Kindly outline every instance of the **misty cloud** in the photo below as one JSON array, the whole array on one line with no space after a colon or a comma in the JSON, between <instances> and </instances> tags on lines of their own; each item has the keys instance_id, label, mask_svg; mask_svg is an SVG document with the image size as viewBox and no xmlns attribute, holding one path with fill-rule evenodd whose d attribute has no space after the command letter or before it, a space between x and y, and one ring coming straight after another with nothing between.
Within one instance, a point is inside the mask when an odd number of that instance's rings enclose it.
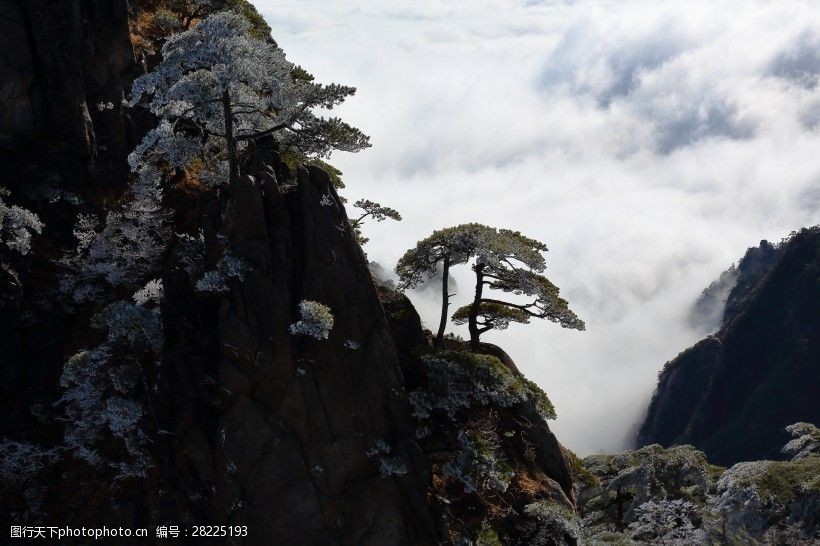
<instances>
[{"instance_id":1,"label":"misty cloud","mask_svg":"<svg viewBox=\"0 0 820 546\"><path fill-rule=\"evenodd\" d=\"M488 335L487 340L502 345L525 373L545 389L556 406L559 419L550 425L562 441L582 454L625 447L632 425L643 415L661 365L702 336L701 328L689 324L689 310L704 289L760 239L778 240L795 228L819 222L820 87L794 83L817 71L808 50L820 25L820 11L809 1L699 0L684 3L633 1L600 3L592 1L523 3L510 0L479 0L461 3L421 0L412 4L388 0L274 2L256 0L290 59L310 69L321 80L355 84L359 91L338 113L372 136L373 148L356 155L337 154L332 160L345 174L347 198L367 197L398 209L405 220L365 226L368 255L390 270L405 250L437 228L472 221L517 229L548 244L547 273L587 324L587 332L567 331L539 321ZM440 295L435 289L409 293L427 326L437 326ZM452 302L454 308L469 302L473 280L468 266L451 271L461 289Z\"/></svg>"},{"instance_id":2,"label":"misty cloud","mask_svg":"<svg viewBox=\"0 0 820 546\"><path fill-rule=\"evenodd\" d=\"M769 73L774 76L789 80L799 85L812 89L817 86L820 73L820 38L812 31L806 31L788 48L778 54L771 64Z\"/></svg>"},{"instance_id":3,"label":"misty cloud","mask_svg":"<svg viewBox=\"0 0 820 546\"><path fill-rule=\"evenodd\" d=\"M566 32L545 62L545 67L539 80L541 85L551 93L566 85L572 95L591 94L602 108L609 106L614 99L627 96L640 86L642 75L659 67L685 50L690 43L671 22L665 21L637 36L630 31L627 36L620 35L616 29L592 26L588 22L576 24Z\"/></svg>"},{"instance_id":4,"label":"misty cloud","mask_svg":"<svg viewBox=\"0 0 820 546\"><path fill-rule=\"evenodd\" d=\"M656 148L660 153L667 154L672 152L679 148L689 145L706 138L715 137L724 137L732 139L747 139L752 137L754 133L754 123L739 116L737 108L732 105L718 102L713 104L689 104L683 105L676 111L672 111L670 116L666 116L659 112L654 119L657 135Z\"/></svg>"},{"instance_id":5,"label":"misty cloud","mask_svg":"<svg viewBox=\"0 0 820 546\"><path fill-rule=\"evenodd\" d=\"M756 122L747 115L741 114L733 99L708 79L701 78L698 69L700 44L694 32L676 23L676 19L655 19L645 28L619 25L607 20L608 26L585 21L570 28L547 58L539 82L546 101L563 92L576 97L591 96L602 110L618 107L651 129L654 150L665 155L704 139L715 137L745 139L753 136Z\"/></svg>"}]
</instances>

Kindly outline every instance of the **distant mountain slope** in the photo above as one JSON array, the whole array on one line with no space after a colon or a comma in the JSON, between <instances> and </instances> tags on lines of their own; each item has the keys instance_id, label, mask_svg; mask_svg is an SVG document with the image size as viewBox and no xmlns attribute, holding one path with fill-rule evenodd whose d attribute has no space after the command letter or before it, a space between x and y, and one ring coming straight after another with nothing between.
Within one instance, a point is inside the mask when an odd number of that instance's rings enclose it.
<instances>
[{"instance_id":1,"label":"distant mountain slope","mask_svg":"<svg viewBox=\"0 0 820 546\"><path fill-rule=\"evenodd\" d=\"M763 239L758 246L749 248L737 265L733 264L705 289L692 307L689 317L690 324L701 331L713 333L731 320L738 312L746 298L760 281L780 259L785 245L776 245Z\"/></svg>"},{"instance_id":2,"label":"distant mountain slope","mask_svg":"<svg viewBox=\"0 0 820 546\"><path fill-rule=\"evenodd\" d=\"M690 443L704 451L713 463L727 465L742 460L781 459L780 447L785 441L784 426L797 421L820 423L820 226L801 230L776 248L766 244L748 253L738 268L737 281L729 293L720 330L686 350L666 365L659 378L658 386L638 435L638 445L657 443L664 445Z\"/></svg>"}]
</instances>

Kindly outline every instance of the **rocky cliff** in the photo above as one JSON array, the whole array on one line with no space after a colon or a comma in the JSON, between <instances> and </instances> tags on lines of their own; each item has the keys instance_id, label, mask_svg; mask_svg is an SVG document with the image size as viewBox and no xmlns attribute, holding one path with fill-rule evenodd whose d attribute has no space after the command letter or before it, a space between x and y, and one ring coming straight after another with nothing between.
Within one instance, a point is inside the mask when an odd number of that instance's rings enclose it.
<instances>
[{"instance_id":1,"label":"rocky cliff","mask_svg":"<svg viewBox=\"0 0 820 546\"><path fill-rule=\"evenodd\" d=\"M416 428L416 438L428 461L432 477L429 500L440 535L446 542L457 543L528 545L575 544L578 537L567 524L573 517L576 506L573 487L575 455L560 444L546 423L555 415L551 402L543 391L524 377L507 354L499 347L483 342L478 353L470 352L466 342L453 338L447 339L444 350L433 349L433 334L422 330L419 317L407 298L382 284L379 291L399 354Z\"/></svg>"},{"instance_id":2,"label":"rocky cliff","mask_svg":"<svg viewBox=\"0 0 820 546\"><path fill-rule=\"evenodd\" d=\"M665 366L659 377L658 387L638 436L638 445L691 443L704 451L712 462L726 465L743 460L783 458L779 447L786 441L784 427L797 421L820 422L820 304L820 227L799 231L778 247L768 244L751 250L741 262L736 282L729 293L720 330L683 352Z\"/></svg>"},{"instance_id":3,"label":"rocky cliff","mask_svg":"<svg viewBox=\"0 0 820 546\"><path fill-rule=\"evenodd\" d=\"M138 69L128 32L143 4L119 0L0 1L0 29L3 111L0 126L2 182L0 225L21 240L10 241L18 251L2 254L0 295L0 513L3 525L37 525L135 527L211 525L247 526L247 536L217 539L216 543L279 544L433 544L503 537L507 543L571 543L575 540L541 512L575 510L569 455L545 425L553 410L545 394L523 377L500 348L473 355L455 340L445 354L433 351L412 306L404 297L374 283L341 201L326 173L317 167L285 165L274 140L260 141L243 166L244 177L223 192L208 191L191 172L171 174L151 186L131 179L124 168L126 155L151 122L147 115L121 107L122 94ZM331 320L322 336L296 335L308 301L327 308Z\"/></svg>"},{"instance_id":4,"label":"rocky cliff","mask_svg":"<svg viewBox=\"0 0 820 546\"><path fill-rule=\"evenodd\" d=\"M128 10L126 2L119 0L1 0L0 6L0 92L3 108L0 118L0 154L10 182L13 176L32 176L59 180L62 189L80 173L94 173L100 178L111 175L122 175L129 142L126 124L119 107L124 95L124 82L134 70L134 60L128 33ZM44 154L50 155L48 163L41 160Z\"/></svg>"}]
</instances>

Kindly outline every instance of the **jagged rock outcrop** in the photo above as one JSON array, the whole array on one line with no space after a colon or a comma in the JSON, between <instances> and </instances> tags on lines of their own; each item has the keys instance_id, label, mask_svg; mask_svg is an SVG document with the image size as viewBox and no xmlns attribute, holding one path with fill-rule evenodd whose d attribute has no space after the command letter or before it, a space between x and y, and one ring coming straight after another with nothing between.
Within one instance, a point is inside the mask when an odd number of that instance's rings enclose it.
<instances>
[{"instance_id":1,"label":"jagged rock outcrop","mask_svg":"<svg viewBox=\"0 0 820 546\"><path fill-rule=\"evenodd\" d=\"M747 254L744 260L753 262L738 279L728 298L722 329L683 352L664 367L654 396L638 436L638 445L691 443L705 452L711 461L725 465L745 460L782 458L780 447L785 441L784 427L796 421L820 422L820 298L820 227L801 230L776 249L767 244Z\"/></svg>"},{"instance_id":2,"label":"jagged rock outcrop","mask_svg":"<svg viewBox=\"0 0 820 546\"><path fill-rule=\"evenodd\" d=\"M820 457L818 450L820 434L811 424L799 423L787 428L795 437L784 449L784 454L794 455L791 460L741 462L727 469L709 463L703 453L688 445L666 448L656 445L610 455L591 455L579 462L579 479L574 483L578 493L580 536L588 544L760 544L790 546L816 544L820 536Z\"/></svg>"},{"instance_id":3,"label":"jagged rock outcrop","mask_svg":"<svg viewBox=\"0 0 820 546\"><path fill-rule=\"evenodd\" d=\"M523 377L510 357L500 347L482 343L480 353L470 353L467 342L447 338L445 350L434 350L431 332L423 330L417 313L407 298L384 284L378 289L398 352L416 422L416 436L426 455L432 475L430 499L441 537L453 543L543 545L577 543L577 532L571 524L575 507L571 462L574 456L560 444L547 425L546 419L554 416L551 404L542 391Z\"/></svg>"}]
</instances>

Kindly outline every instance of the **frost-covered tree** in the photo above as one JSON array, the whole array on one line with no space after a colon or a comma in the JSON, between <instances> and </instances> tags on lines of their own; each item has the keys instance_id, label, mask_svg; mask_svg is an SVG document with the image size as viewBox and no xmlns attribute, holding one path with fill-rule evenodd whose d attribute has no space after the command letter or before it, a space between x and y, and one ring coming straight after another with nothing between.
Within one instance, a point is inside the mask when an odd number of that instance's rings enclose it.
<instances>
[{"instance_id":1,"label":"frost-covered tree","mask_svg":"<svg viewBox=\"0 0 820 546\"><path fill-rule=\"evenodd\" d=\"M196 290L200 292L206 292L218 293L227 292L229 288L228 284L230 280L235 279L242 280L245 272L248 270L248 266L239 258L229 253L225 253L220 259L213 270L205 271L195 285Z\"/></svg>"},{"instance_id":2,"label":"frost-covered tree","mask_svg":"<svg viewBox=\"0 0 820 546\"><path fill-rule=\"evenodd\" d=\"M465 224L435 231L428 237L418 242L414 248L408 250L397 263L396 272L399 277L399 288L403 290L415 287L438 273L441 263L442 288L441 316L436 338L438 346L442 346L446 327L450 298L455 294L450 294L448 284L450 268L455 265L466 263L473 256L475 233L482 227L478 224Z\"/></svg>"},{"instance_id":3,"label":"frost-covered tree","mask_svg":"<svg viewBox=\"0 0 820 546\"><path fill-rule=\"evenodd\" d=\"M159 125L149 132L128 159L132 169L138 172L147 166L161 164L171 168L192 167L206 183L217 184L237 180L240 173L242 154L248 142L273 135L283 148L296 150L303 154L324 157L333 150L358 151L370 145L366 135L335 117L325 118L314 113L315 109L330 110L355 93L355 88L336 84L318 85L309 73L287 61L283 52L274 42L255 37L250 21L238 13L220 12L206 18L190 29L170 37L162 48L162 60L153 71L136 79L131 89L131 105L143 103L159 118Z\"/></svg>"},{"instance_id":4,"label":"frost-covered tree","mask_svg":"<svg viewBox=\"0 0 820 546\"><path fill-rule=\"evenodd\" d=\"M392 476L402 476L407 474L407 465L399 456L391 455L392 448L385 440L379 439L374 442L365 452L366 457L379 461L379 467L380 475L385 478Z\"/></svg>"},{"instance_id":5,"label":"frost-covered tree","mask_svg":"<svg viewBox=\"0 0 820 546\"><path fill-rule=\"evenodd\" d=\"M477 258L472 268L476 276L475 294L471 304L457 310L452 317L456 324L468 324L472 348L477 348L481 334L492 329L506 329L511 322L528 323L531 318L547 319L567 328L584 330L584 323L569 309L567 301L559 296L559 289L541 273L545 270L545 260L543 254L548 248L542 243L515 231L480 226L472 230L472 254ZM485 288L528 298L523 302L502 300L485 295Z\"/></svg>"},{"instance_id":6,"label":"frost-covered tree","mask_svg":"<svg viewBox=\"0 0 820 546\"><path fill-rule=\"evenodd\" d=\"M64 392L57 405L63 407L67 418L64 434L64 443L74 456L97 468L106 465L116 470L118 477L143 476L150 465L147 449L148 438L140 424L151 406L137 400L140 394L148 396L146 379L141 363L141 356L150 355L158 357L164 342L159 304L162 294L161 281L152 280L134 294L133 301L116 301L93 316L90 327L107 333L103 341L92 349L80 350L65 362L60 380ZM112 437L123 444L126 451L118 456L108 457L102 454L112 446Z\"/></svg>"},{"instance_id":7,"label":"frost-covered tree","mask_svg":"<svg viewBox=\"0 0 820 546\"><path fill-rule=\"evenodd\" d=\"M400 213L394 209L366 199L360 199L354 203L354 207L361 209L363 212L358 218L350 219L350 224L356 238L360 245L367 243L369 239L364 237L361 231L361 227L366 219L370 218L377 222L381 222L387 219L398 221L402 220Z\"/></svg>"},{"instance_id":8,"label":"frost-covered tree","mask_svg":"<svg viewBox=\"0 0 820 546\"><path fill-rule=\"evenodd\" d=\"M130 183L129 190L122 203L108 212L102 224L98 218L91 214L78 215L73 232L78 246L61 260L67 271L61 280L61 290L70 295L75 303L95 299L105 287L134 286L145 281L147 275L154 273L167 247L170 236L170 213L163 206L162 173L155 165L145 165Z\"/></svg>"}]
</instances>

